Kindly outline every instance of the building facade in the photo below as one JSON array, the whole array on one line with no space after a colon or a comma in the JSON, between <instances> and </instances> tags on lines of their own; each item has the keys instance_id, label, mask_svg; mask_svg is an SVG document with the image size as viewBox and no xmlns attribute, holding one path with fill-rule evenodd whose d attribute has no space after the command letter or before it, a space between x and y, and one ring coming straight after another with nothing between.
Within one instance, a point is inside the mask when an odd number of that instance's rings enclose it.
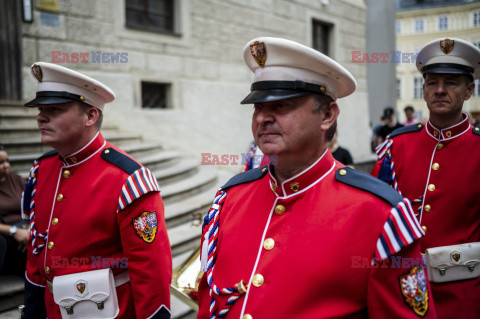
<instances>
[{"instance_id":1,"label":"building facade","mask_svg":"<svg viewBox=\"0 0 480 319\"><path fill-rule=\"evenodd\" d=\"M37 61L53 62L82 72L103 82L112 88L117 95L116 101L105 108L105 123L119 126L125 131L143 135L146 139L160 142L167 148L179 149L200 159L202 153L223 154L241 154L247 152L252 136L250 125L253 107L238 103L248 94L253 75L243 62L243 46L254 37L263 36L283 37L314 47L326 53L347 68L357 80L359 86L353 95L339 101L341 112L338 125L340 143L351 151L356 161L370 159L366 75L366 64L351 63L351 51L365 51L366 26L365 21L366 3L362 0L317 1L279 0L84 0L31 0L22 2L21 42L22 46L21 69L22 99L27 100L33 97L36 85L30 74L30 65ZM238 172L239 167L227 167Z\"/></svg>"},{"instance_id":2,"label":"building facade","mask_svg":"<svg viewBox=\"0 0 480 319\"><path fill-rule=\"evenodd\" d=\"M428 119L428 110L423 98L423 78L416 68L415 63L416 54L423 45L437 38L460 38L470 42L480 48L480 0L459 0L455 1L441 0L427 0L423 1L405 0L399 0L396 15L396 38L397 46L396 51L399 57L397 65L397 110L401 120L405 118L403 110L405 106L410 105L414 107L417 117L423 120ZM475 91L471 99L465 102L463 109L474 118L480 119L480 82L476 80Z\"/></svg>"}]
</instances>

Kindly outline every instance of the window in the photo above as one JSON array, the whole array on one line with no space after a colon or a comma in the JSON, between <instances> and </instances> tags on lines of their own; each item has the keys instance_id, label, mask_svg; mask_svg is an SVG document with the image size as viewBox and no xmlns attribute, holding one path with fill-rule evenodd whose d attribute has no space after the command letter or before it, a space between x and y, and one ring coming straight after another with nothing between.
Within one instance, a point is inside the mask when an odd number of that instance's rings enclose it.
<instances>
[{"instance_id":1,"label":"window","mask_svg":"<svg viewBox=\"0 0 480 319\"><path fill-rule=\"evenodd\" d=\"M422 99L423 97L423 78L421 77L416 77L414 78L413 97L415 99Z\"/></svg>"},{"instance_id":2,"label":"window","mask_svg":"<svg viewBox=\"0 0 480 319\"><path fill-rule=\"evenodd\" d=\"M402 30L402 25L401 21L397 20L395 24L395 31L397 35L400 35Z\"/></svg>"},{"instance_id":3,"label":"window","mask_svg":"<svg viewBox=\"0 0 480 319\"><path fill-rule=\"evenodd\" d=\"M170 91L171 85L167 83L143 82L143 80L141 84L142 104L142 108L149 109L165 109L170 108Z\"/></svg>"},{"instance_id":4,"label":"window","mask_svg":"<svg viewBox=\"0 0 480 319\"><path fill-rule=\"evenodd\" d=\"M402 97L402 89L401 85L402 83L401 79L397 78L396 81L397 89L396 93L396 97L397 99L401 99Z\"/></svg>"},{"instance_id":5,"label":"window","mask_svg":"<svg viewBox=\"0 0 480 319\"><path fill-rule=\"evenodd\" d=\"M442 16L438 17L438 30L441 31L448 30L448 26L449 22L448 16Z\"/></svg>"},{"instance_id":6,"label":"window","mask_svg":"<svg viewBox=\"0 0 480 319\"><path fill-rule=\"evenodd\" d=\"M425 30L425 20L422 18L418 18L414 20L414 29L415 33L423 33Z\"/></svg>"},{"instance_id":7,"label":"window","mask_svg":"<svg viewBox=\"0 0 480 319\"><path fill-rule=\"evenodd\" d=\"M479 27L480 25L480 11L477 11L472 13L472 26L475 27Z\"/></svg>"},{"instance_id":8,"label":"window","mask_svg":"<svg viewBox=\"0 0 480 319\"><path fill-rule=\"evenodd\" d=\"M324 54L329 55L329 43L330 33L332 28L332 24L328 24L317 20L313 20L312 27L313 48L319 51Z\"/></svg>"},{"instance_id":9,"label":"window","mask_svg":"<svg viewBox=\"0 0 480 319\"><path fill-rule=\"evenodd\" d=\"M174 0L126 0L126 23L127 27L135 28L163 33L168 33L172 34L175 32L174 9L175 5Z\"/></svg>"},{"instance_id":10,"label":"window","mask_svg":"<svg viewBox=\"0 0 480 319\"><path fill-rule=\"evenodd\" d=\"M475 82L475 86L473 94L474 97L480 97L480 80L478 79L476 79Z\"/></svg>"}]
</instances>

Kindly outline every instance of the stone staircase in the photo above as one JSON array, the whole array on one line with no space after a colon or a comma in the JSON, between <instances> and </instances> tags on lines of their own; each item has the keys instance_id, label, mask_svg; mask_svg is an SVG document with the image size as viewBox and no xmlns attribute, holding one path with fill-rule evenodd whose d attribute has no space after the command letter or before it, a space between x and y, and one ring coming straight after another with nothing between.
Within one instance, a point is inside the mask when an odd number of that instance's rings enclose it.
<instances>
[{"instance_id":1,"label":"stone staircase","mask_svg":"<svg viewBox=\"0 0 480 319\"><path fill-rule=\"evenodd\" d=\"M151 170L156 177L160 186L165 208L165 217L173 255L173 268L177 267L199 246L201 230L199 225L201 221L199 213L204 214L210 205L217 189L227 181L231 175L211 166L200 166L200 160L183 156L179 151L162 149L161 141L146 141L139 135L128 135L123 133L116 127L109 124L106 118L101 131L105 138L133 156L140 162ZM35 117L38 112L34 109L26 108L17 102L4 103L0 102L0 144L4 144L9 154L11 165L11 170L25 177L27 176L33 160L51 148L40 143L40 136L38 132ZM11 318L12 311L6 311L18 306L22 302L23 288L23 279L5 276L0 278L0 318ZM195 318L195 313L190 308L172 295L172 318Z\"/></svg>"}]
</instances>

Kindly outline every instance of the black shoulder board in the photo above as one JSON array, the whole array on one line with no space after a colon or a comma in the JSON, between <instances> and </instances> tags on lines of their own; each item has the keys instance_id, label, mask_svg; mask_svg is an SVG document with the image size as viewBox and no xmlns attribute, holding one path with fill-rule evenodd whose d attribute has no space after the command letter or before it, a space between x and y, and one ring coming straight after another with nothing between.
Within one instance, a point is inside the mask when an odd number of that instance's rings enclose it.
<instances>
[{"instance_id":1,"label":"black shoulder board","mask_svg":"<svg viewBox=\"0 0 480 319\"><path fill-rule=\"evenodd\" d=\"M126 172L130 175L142 167L139 164L129 157L119 152L112 148L107 148L102 151L101 157L111 163L120 168Z\"/></svg>"},{"instance_id":2,"label":"black shoulder board","mask_svg":"<svg viewBox=\"0 0 480 319\"><path fill-rule=\"evenodd\" d=\"M263 166L258 168L247 171L236 175L229 180L225 185L221 187L221 190L225 190L231 187L241 184L248 183L252 181L257 180L263 177L268 171L268 170L267 166Z\"/></svg>"},{"instance_id":3,"label":"black shoulder board","mask_svg":"<svg viewBox=\"0 0 480 319\"><path fill-rule=\"evenodd\" d=\"M366 191L379 197L390 204L390 205L394 206L404 199L394 188L393 188L384 182L372 176L362 172L353 169L348 167L344 167L336 171L336 180L359 189Z\"/></svg>"},{"instance_id":4,"label":"black shoulder board","mask_svg":"<svg viewBox=\"0 0 480 319\"><path fill-rule=\"evenodd\" d=\"M39 161L45 158L51 157L56 155L59 153L55 150L50 150L52 151L49 151L45 153L38 158L37 157L37 161Z\"/></svg>"},{"instance_id":5,"label":"black shoulder board","mask_svg":"<svg viewBox=\"0 0 480 319\"><path fill-rule=\"evenodd\" d=\"M402 134L416 132L420 131L423 127L424 125L420 123L416 124L407 126L401 127L393 131L389 136L389 138L391 138Z\"/></svg>"},{"instance_id":6,"label":"black shoulder board","mask_svg":"<svg viewBox=\"0 0 480 319\"><path fill-rule=\"evenodd\" d=\"M480 136L480 127L474 127L472 131L473 133L474 134L475 134Z\"/></svg>"}]
</instances>

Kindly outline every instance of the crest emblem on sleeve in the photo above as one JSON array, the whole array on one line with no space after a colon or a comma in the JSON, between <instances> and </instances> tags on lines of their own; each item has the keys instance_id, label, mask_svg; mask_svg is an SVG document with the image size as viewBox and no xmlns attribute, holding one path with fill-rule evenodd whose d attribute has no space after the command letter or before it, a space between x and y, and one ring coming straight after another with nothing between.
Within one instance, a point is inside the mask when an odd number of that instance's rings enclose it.
<instances>
[{"instance_id":1,"label":"crest emblem on sleeve","mask_svg":"<svg viewBox=\"0 0 480 319\"><path fill-rule=\"evenodd\" d=\"M454 40L448 39L450 38L446 38L446 39L440 41L440 47L442 51L446 54L448 54L453 50L454 46Z\"/></svg>"},{"instance_id":2,"label":"crest emblem on sleeve","mask_svg":"<svg viewBox=\"0 0 480 319\"><path fill-rule=\"evenodd\" d=\"M157 230L157 219L156 212L149 212L147 211L142 213L136 217L132 219L132 223L137 235L143 240L148 243L152 243L155 238Z\"/></svg>"},{"instance_id":3,"label":"crest emblem on sleeve","mask_svg":"<svg viewBox=\"0 0 480 319\"><path fill-rule=\"evenodd\" d=\"M265 43L263 42L256 41L251 45L250 46L250 51L253 57L259 66L263 68L265 64L266 58L266 50Z\"/></svg>"},{"instance_id":4,"label":"crest emblem on sleeve","mask_svg":"<svg viewBox=\"0 0 480 319\"><path fill-rule=\"evenodd\" d=\"M427 312L428 308L429 297L428 294L427 279L425 275L425 269L418 266L415 266L407 273L399 277L401 292L404 297L406 302L410 308L414 311L414 313L423 318Z\"/></svg>"}]
</instances>

